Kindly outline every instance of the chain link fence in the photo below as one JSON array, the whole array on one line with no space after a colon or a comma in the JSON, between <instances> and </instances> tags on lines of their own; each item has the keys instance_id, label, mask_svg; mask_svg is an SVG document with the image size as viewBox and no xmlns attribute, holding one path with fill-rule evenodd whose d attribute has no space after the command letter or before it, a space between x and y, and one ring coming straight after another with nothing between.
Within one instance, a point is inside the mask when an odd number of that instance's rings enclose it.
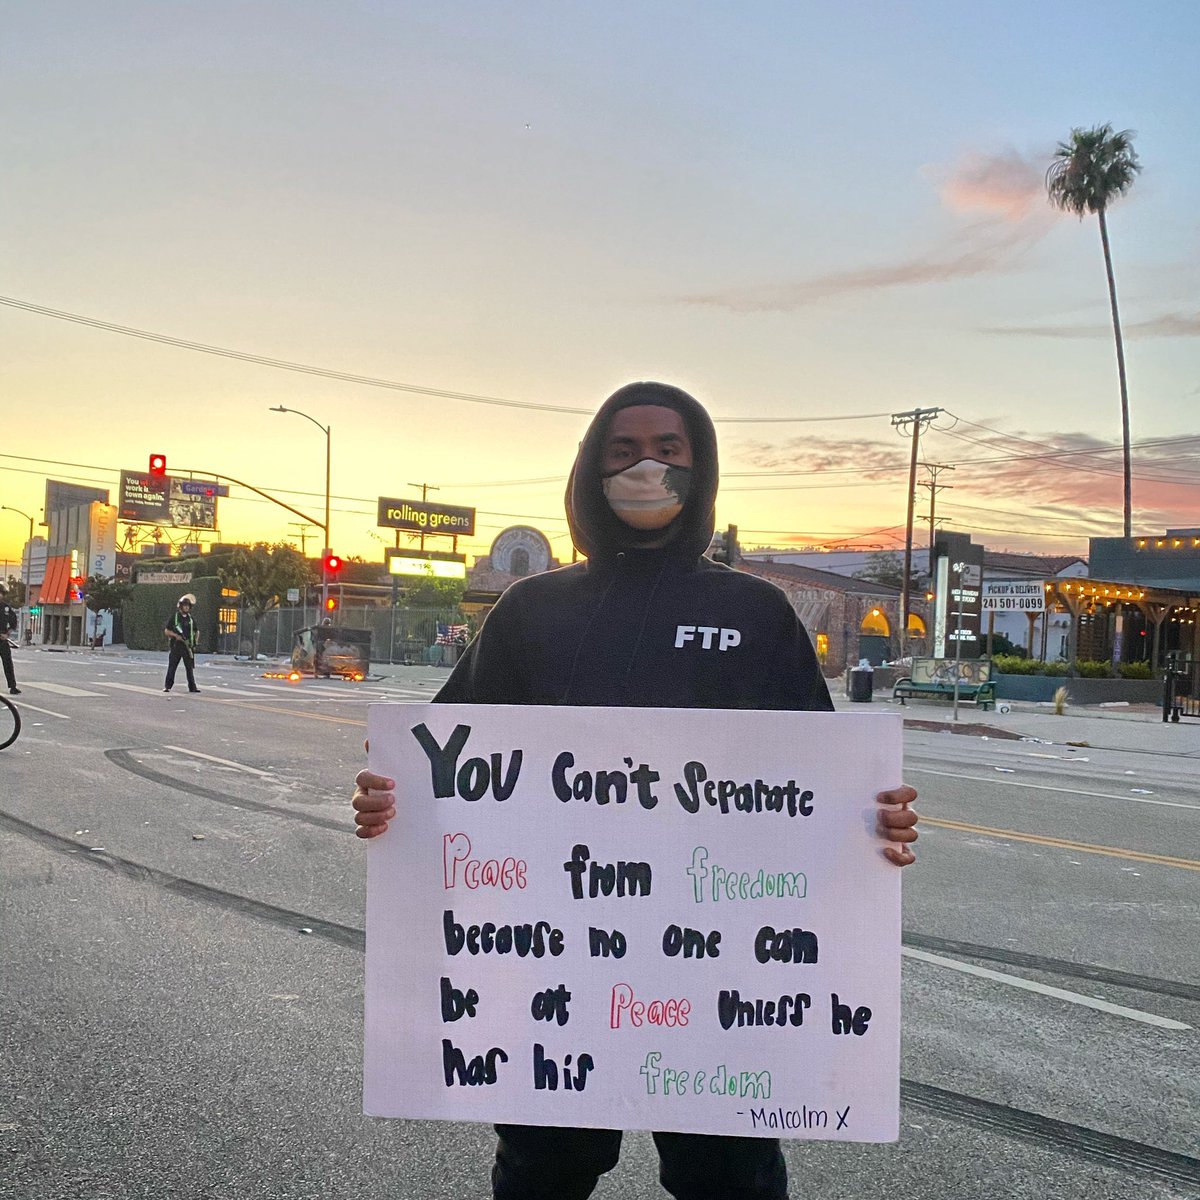
<instances>
[{"instance_id":1,"label":"chain link fence","mask_svg":"<svg viewBox=\"0 0 1200 1200\"><path fill-rule=\"evenodd\" d=\"M456 610L344 605L330 616L335 627L369 631L371 635L370 659L376 663L423 665L452 665L461 652L461 647L437 644L438 623L448 626L467 624ZM275 608L265 613L259 625L258 652L265 656L290 658L298 631L321 623L320 609L296 607ZM236 628L223 627L220 652L245 656L253 652L251 615L243 609L237 612Z\"/></svg>"}]
</instances>

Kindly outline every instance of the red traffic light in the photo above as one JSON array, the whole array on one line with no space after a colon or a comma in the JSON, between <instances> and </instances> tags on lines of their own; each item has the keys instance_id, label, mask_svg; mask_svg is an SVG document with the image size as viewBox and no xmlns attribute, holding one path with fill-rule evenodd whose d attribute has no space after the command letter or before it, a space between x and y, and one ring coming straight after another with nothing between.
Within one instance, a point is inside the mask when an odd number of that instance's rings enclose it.
<instances>
[{"instance_id":1,"label":"red traffic light","mask_svg":"<svg viewBox=\"0 0 1200 1200\"><path fill-rule=\"evenodd\" d=\"M149 475L161 477L166 476L166 457L162 454L152 454L149 458Z\"/></svg>"},{"instance_id":2,"label":"red traffic light","mask_svg":"<svg viewBox=\"0 0 1200 1200\"><path fill-rule=\"evenodd\" d=\"M344 560L338 555L332 553L328 553L324 556L323 563L323 567L326 573L331 575L336 574L341 571L344 565Z\"/></svg>"},{"instance_id":3,"label":"red traffic light","mask_svg":"<svg viewBox=\"0 0 1200 1200\"><path fill-rule=\"evenodd\" d=\"M331 612L337 610L339 606L338 598L330 596L325 601L325 606L326 610Z\"/></svg>"}]
</instances>

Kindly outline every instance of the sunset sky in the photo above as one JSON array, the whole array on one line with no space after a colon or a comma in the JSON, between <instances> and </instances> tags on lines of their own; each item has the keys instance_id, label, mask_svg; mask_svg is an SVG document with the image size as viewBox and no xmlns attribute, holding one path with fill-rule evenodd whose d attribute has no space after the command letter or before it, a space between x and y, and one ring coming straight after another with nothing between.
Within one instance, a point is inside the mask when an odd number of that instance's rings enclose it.
<instances>
[{"instance_id":1,"label":"sunset sky","mask_svg":"<svg viewBox=\"0 0 1200 1200\"><path fill-rule=\"evenodd\" d=\"M328 2L84 3L7 5L0 51L3 259L0 312L0 502L40 517L45 477L108 485L162 451L170 465L242 478L319 518L324 501L324 437L308 421L267 411L282 403L332 425L335 550L381 559L375 499L440 488L430 499L478 508L477 554L507 525L534 524L570 559L560 496L588 412L620 384L646 377L690 389L719 420L724 475L718 521L739 524L743 545L903 544L908 450L888 414L934 405L947 410L922 441L921 460L948 465L937 514L992 547L1072 553L1121 530L1120 407L1097 222L1055 214L1045 202L1043 177L1056 143L1081 124L1133 129L1144 172L1109 217L1127 351L1135 455L1134 533L1200 524L1200 71L1200 8L1190 0L974 3L484 3ZM222 540L294 540L293 517L236 489L220 510ZM19 556L27 522L0 512L0 565Z\"/></svg>"}]
</instances>

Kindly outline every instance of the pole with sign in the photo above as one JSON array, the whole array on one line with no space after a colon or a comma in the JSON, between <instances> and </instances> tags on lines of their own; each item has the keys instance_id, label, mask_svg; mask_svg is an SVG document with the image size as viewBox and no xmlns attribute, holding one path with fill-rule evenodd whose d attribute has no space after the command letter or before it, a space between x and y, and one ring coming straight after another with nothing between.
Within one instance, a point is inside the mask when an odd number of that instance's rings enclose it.
<instances>
[{"instance_id":1,"label":"pole with sign","mask_svg":"<svg viewBox=\"0 0 1200 1200\"><path fill-rule=\"evenodd\" d=\"M955 721L959 720L959 704L961 677L961 651L963 636L963 611L965 591L968 587L979 587L981 580L981 570L979 566L961 561L953 563L958 585L955 591L957 602L955 637L955 661L953 715Z\"/></svg>"}]
</instances>

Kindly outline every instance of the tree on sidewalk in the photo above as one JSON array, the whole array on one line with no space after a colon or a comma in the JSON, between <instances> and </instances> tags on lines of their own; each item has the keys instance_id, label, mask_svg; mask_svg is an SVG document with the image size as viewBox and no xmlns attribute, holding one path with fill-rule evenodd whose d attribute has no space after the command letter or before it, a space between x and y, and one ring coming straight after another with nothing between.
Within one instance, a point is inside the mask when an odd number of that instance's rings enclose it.
<instances>
[{"instance_id":1,"label":"tree on sidewalk","mask_svg":"<svg viewBox=\"0 0 1200 1200\"><path fill-rule=\"evenodd\" d=\"M259 627L263 616L269 610L278 606L289 588L305 586L313 582L313 575L309 564L301 553L286 543L269 544L260 542L248 547L239 547L233 551L227 566L221 569L219 577L223 586L237 591L252 620L252 659L258 659Z\"/></svg>"},{"instance_id":2,"label":"tree on sidewalk","mask_svg":"<svg viewBox=\"0 0 1200 1200\"><path fill-rule=\"evenodd\" d=\"M405 587L404 603L413 608L436 608L450 610L457 610L467 589L465 580L431 578L419 578L413 583Z\"/></svg>"}]
</instances>

